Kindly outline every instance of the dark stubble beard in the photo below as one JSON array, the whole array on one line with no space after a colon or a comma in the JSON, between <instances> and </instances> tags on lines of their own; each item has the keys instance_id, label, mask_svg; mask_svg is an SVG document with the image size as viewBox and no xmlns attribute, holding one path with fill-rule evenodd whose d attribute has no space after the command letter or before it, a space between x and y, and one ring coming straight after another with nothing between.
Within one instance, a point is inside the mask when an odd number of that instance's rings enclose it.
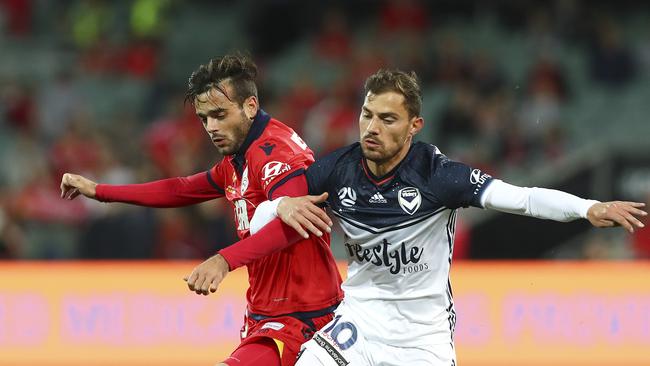
<instances>
[{"instance_id":1,"label":"dark stubble beard","mask_svg":"<svg viewBox=\"0 0 650 366\"><path fill-rule=\"evenodd\" d=\"M233 132L233 146L223 149L218 149L222 155L232 155L239 151L249 131L252 124L252 120L248 118L242 110L240 114L241 119L236 128Z\"/></svg>"},{"instance_id":2,"label":"dark stubble beard","mask_svg":"<svg viewBox=\"0 0 650 366\"><path fill-rule=\"evenodd\" d=\"M366 152L366 149L362 147L362 149L361 147L363 157L368 161L370 161L377 164L381 164L389 159L390 157L379 156L379 154Z\"/></svg>"}]
</instances>

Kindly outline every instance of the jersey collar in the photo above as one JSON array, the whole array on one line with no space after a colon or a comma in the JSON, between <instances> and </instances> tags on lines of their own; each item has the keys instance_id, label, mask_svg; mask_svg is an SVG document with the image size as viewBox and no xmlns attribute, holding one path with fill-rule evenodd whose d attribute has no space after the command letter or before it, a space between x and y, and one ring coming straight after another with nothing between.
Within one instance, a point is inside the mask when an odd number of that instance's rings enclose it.
<instances>
[{"instance_id":1,"label":"jersey collar","mask_svg":"<svg viewBox=\"0 0 650 366\"><path fill-rule=\"evenodd\" d=\"M234 155L231 161L236 171L239 175L243 174L243 168L245 161L245 154L252 143L262 135L271 118L270 115L261 109L260 108L254 118L248 133L239 150Z\"/></svg>"},{"instance_id":2,"label":"jersey collar","mask_svg":"<svg viewBox=\"0 0 650 366\"><path fill-rule=\"evenodd\" d=\"M362 166L365 173L369 180L375 185L380 186L392 180L392 179L396 174L398 170L403 164L404 161L408 159L412 151L413 143L412 143L406 156L390 171L380 177L376 176L372 172L368 167L366 158L362 156L361 161L362 159Z\"/></svg>"}]
</instances>

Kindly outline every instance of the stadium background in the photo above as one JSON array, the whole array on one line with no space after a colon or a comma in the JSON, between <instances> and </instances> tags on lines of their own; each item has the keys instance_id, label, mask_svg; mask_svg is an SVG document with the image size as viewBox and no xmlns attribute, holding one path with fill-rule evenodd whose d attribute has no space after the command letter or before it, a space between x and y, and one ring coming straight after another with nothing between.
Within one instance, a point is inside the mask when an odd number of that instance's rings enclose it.
<instances>
[{"instance_id":1,"label":"stadium background","mask_svg":"<svg viewBox=\"0 0 650 366\"><path fill-rule=\"evenodd\" d=\"M182 104L188 74L211 57L236 49L249 50L260 67L260 100L263 108L298 131L318 155L355 140L363 79L381 66L416 70L423 84L425 128L419 139L436 144L443 152L513 183L560 188L585 197L650 201L650 82L650 5L634 1L394 1L295 2L291 1L195 1L167 0L92 1L1 0L0 9L0 259L0 364L73 364L147 364L156 359L176 364L207 364L221 357L236 339L246 273L232 275L222 295L196 299L184 291L180 277L198 261L233 241L232 212L223 201L184 209L148 209L59 198L58 185L62 172L76 172L106 183L128 183L189 174L208 168L219 159L191 110ZM462 365L502 364L567 363L592 365L613 360L650 364L650 287L647 283L650 231L592 230L586 222L559 224L472 209L462 212L456 239L454 280L458 307L459 359ZM212 329L148 327L187 307L200 310L195 322ZM343 251L335 236L333 247L340 259ZM159 311L142 310L153 303L161 307ZM122 322L134 328L108 327Z\"/></svg>"}]
</instances>

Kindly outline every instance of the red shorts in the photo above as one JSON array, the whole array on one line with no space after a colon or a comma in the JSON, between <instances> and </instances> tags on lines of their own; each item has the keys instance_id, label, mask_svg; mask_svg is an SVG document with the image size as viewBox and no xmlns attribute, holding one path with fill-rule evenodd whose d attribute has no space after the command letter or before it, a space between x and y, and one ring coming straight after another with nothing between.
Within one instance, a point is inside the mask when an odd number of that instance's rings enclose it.
<instances>
[{"instance_id":1,"label":"red shorts","mask_svg":"<svg viewBox=\"0 0 650 366\"><path fill-rule=\"evenodd\" d=\"M296 313L275 317L269 317L253 314L247 314L244 319L244 325L241 331L241 342L238 348L250 343L253 343L263 338L268 338L273 340L278 347L282 366L294 366L298 353L302 344L311 339L315 332L319 330L333 319L333 313L337 306L332 307L318 311L312 312Z\"/></svg>"}]
</instances>

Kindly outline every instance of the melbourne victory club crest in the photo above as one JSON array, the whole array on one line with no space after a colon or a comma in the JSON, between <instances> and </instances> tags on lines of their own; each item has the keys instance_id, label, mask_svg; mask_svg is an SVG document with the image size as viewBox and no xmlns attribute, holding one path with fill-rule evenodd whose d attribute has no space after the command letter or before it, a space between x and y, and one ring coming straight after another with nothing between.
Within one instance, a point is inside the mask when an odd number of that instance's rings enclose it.
<instances>
[{"instance_id":1,"label":"melbourne victory club crest","mask_svg":"<svg viewBox=\"0 0 650 366\"><path fill-rule=\"evenodd\" d=\"M338 196L342 205L345 207L350 207L354 206L355 203L357 198L357 194L356 193L352 188L348 187L342 187L338 192Z\"/></svg>"},{"instance_id":2,"label":"melbourne victory club crest","mask_svg":"<svg viewBox=\"0 0 650 366\"><path fill-rule=\"evenodd\" d=\"M402 188L398 193L398 201L400 206L407 214L412 215L418 210L421 204L421 197L420 193L418 189L413 187Z\"/></svg>"}]
</instances>

